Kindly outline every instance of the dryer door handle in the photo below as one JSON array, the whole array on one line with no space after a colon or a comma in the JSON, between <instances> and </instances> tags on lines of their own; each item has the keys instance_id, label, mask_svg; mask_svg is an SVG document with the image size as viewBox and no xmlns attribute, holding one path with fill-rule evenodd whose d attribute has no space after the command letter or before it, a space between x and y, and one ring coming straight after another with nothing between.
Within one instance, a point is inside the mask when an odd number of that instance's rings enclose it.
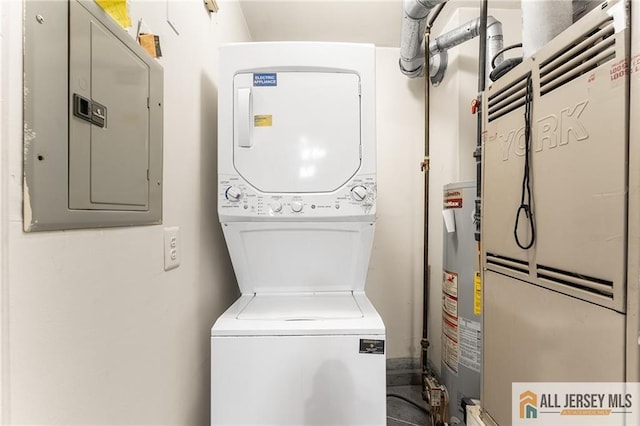
<instances>
[{"instance_id":1,"label":"dryer door handle","mask_svg":"<svg viewBox=\"0 0 640 426\"><path fill-rule=\"evenodd\" d=\"M253 105L251 88L240 88L238 92L236 113L237 133L237 143L239 147L251 148L253 141L253 125L252 121L253 115Z\"/></svg>"}]
</instances>

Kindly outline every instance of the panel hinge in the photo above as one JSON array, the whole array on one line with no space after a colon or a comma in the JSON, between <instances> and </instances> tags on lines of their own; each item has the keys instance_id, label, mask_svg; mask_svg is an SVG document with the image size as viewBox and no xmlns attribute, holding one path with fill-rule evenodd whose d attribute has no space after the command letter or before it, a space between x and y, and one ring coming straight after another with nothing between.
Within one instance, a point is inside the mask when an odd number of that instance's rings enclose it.
<instances>
[{"instance_id":1,"label":"panel hinge","mask_svg":"<svg viewBox=\"0 0 640 426\"><path fill-rule=\"evenodd\" d=\"M150 173L148 168L146 172L147 180L148 182L150 179Z\"/></svg>"},{"instance_id":2,"label":"panel hinge","mask_svg":"<svg viewBox=\"0 0 640 426\"><path fill-rule=\"evenodd\" d=\"M147 97L147 108L150 109L150 99L151 98Z\"/></svg>"}]
</instances>

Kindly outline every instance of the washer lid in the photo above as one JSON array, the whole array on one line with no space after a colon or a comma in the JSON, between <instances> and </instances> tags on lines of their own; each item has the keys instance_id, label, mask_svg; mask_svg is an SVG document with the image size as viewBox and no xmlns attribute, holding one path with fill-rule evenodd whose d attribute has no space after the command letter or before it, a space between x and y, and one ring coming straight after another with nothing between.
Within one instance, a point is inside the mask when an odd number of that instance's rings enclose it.
<instances>
[{"instance_id":1,"label":"washer lid","mask_svg":"<svg viewBox=\"0 0 640 426\"><path fill-rule=\"evenodd\" d=\"M355 335L366 336L379 336L384 340L385 328L381 318L363 292L345 292L341 294L319 292L312 295L313 301L305 300L303 293L271 294L244 294L224 313L217 320L211 330L212 337L267 336ZM302 302L309 309L299 309L295 307ZM318 319L304 318L311 314L317 315ZM326 305L320 301L332 304ZM355 317L344 318L350 315Z\"/></svg>"},{"instance_id":2,"label":"washer lid","mask_svg":"<svg viewBox=\"0 0 640 426\"><path fill-rule=\"evenodd\" d=\"M239 73L234 78L234 135L233 162L238 173L255 188L265 193L314 193L335 191L348 182L359 170L361 163L360 77L356 74L344 72L274 72L270 73Z\"/></svg>"},{"instance_id":3,"label":"washer lid","mask_svg":"<svg viewBox=\"0 0 640 426\"><path fill-rule=\"evenodd\" d=\"M293 294L263 294L255 295L252 299L238 315L237 320L269 320L292 321L308 321L330 319L354 319L363 317L363 313L350 291L340 293L315 293Z\"/></svg>"}]
</instances>

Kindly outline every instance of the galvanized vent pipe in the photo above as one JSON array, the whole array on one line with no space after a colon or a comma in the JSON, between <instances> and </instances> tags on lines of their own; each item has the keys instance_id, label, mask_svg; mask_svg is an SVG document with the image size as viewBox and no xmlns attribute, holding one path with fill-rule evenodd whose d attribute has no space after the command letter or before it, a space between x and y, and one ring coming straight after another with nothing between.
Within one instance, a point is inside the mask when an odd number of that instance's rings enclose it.
<instances>
[{"instance_id":1,"label":"galvanized vent pipe","mask_svg":"<svg viewBox=\"0 0 640 426\"><path fill-rule=\"evenodd\" d=\"M433 84L437 85L441 82L447 67L447 50L474 38L480 35L481 31L481 16L466 23L461 26L442 35L433 40L429 45L430 67L430 76ZM486 66L485 76L488 77L492 69L491 62L493 58L503 47L503 35L501 22L492 16L487 16L486 25L486 41L487 45L485 66ZM503 62L502 54L495 61L496 66Z\"/></svg>"},{"instance_id":2,"label":"galvanized vent pipe","mask_svg":"<svg viewBox=\"0 0 640 426\"><path fill-rule=\"evenodd\" d=\"M404 14L403 18L400 51L400 59L399 63L401 72L411 78L424 76L425 60L424 34L427 23L427 17L432 9L447 0L403 0L403 6ZM447 50L480 35L481 18L477 18L435 39L429 43L429 74L434 85L440 84L447 67ZM491 59L503 46L502 24L490 15L487 19L487 53L486 64L487 68L486 77L491 73ZM495 61L496 65L502 62L502 55Z\"/></svg>"},{"instance_id":3,"label":"galvanized vent pipe","mask_svg":"<svg viewBox=\"0 0 640 426\"><path fill-rule=\"evenodd\" d=\"M448 0L403 0L403 16L399 63L401 72L411 78L419 77L424 75L425 50L424 43L424 35L427 22L427 17L433 8Z\"/></svg>"}]
</instances>

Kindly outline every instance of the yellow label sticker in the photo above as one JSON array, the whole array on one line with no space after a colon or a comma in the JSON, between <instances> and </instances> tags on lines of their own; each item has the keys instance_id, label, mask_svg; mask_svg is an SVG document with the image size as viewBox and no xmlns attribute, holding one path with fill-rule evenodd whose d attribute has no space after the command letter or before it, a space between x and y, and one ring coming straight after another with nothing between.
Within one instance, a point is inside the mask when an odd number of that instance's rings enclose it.
<instances>
[{"instance_id":1,"label":"yellow label sticker","mask_svg":"<svg viewBox=\"0 0 640 426\"><path fill-rule=\"evenodd\" d=\"M131 27L131 20L127 8L127 0L96 0L96 3L120 25L121 27L126 28Z\"/></svg>"},{"instance_id":2,"label":"yellow label sticker","mask_svg":"<svg viewBox=\"0 0 640 426\"><path fill-rule=\"evenodd\" d=\"M475 271L474 276L474 315L482 315L482 284L480 271Z\"/></svg>"},{"instance_id":3,"label":"yellow label sticker","mask_svg":"<svg viewBox=\"0 0 640 426\"><path fill-rule=\"evenodd\" d=\"M272 115L255 115L254 118L254 127L271 127L272 125Z\"/></svg>"}]
</instances>

